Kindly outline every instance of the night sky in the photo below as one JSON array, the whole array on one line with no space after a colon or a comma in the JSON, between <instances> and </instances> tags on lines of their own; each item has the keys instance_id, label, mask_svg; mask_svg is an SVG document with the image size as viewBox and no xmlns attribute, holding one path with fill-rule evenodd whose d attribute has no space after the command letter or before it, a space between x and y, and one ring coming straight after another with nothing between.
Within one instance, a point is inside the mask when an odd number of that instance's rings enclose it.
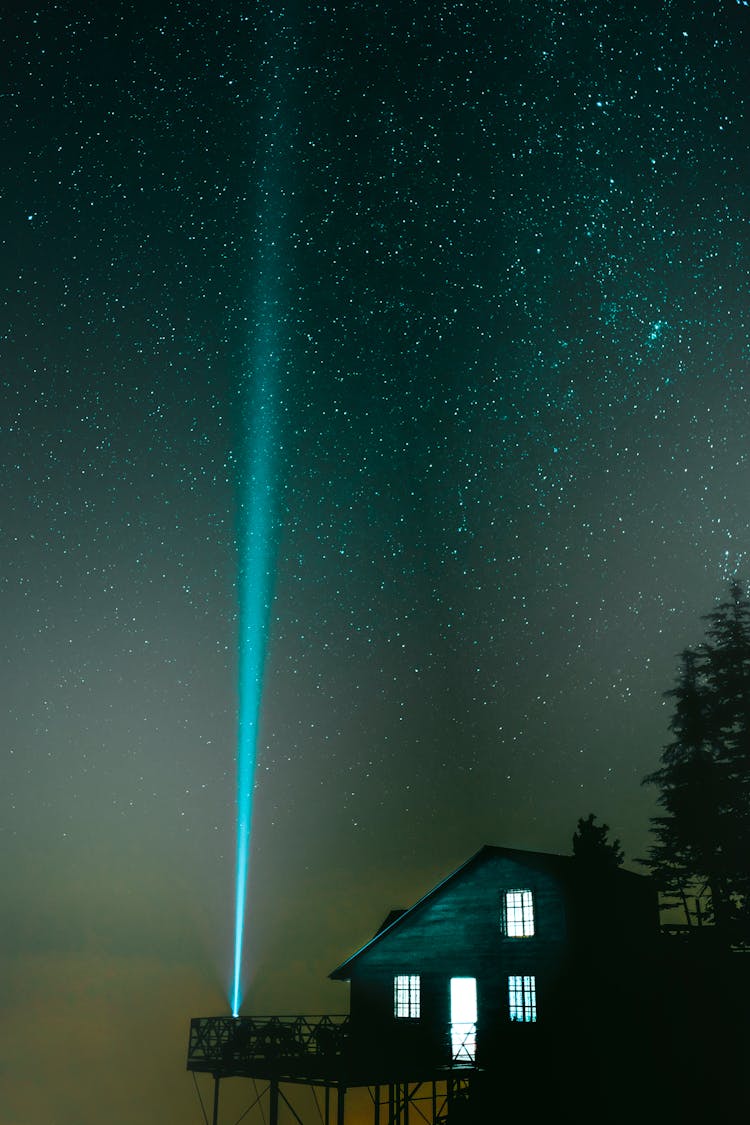
<instances>
[{"instance_id":1,"label":"night sky","mask_svg":"<svg viewBox=\"0 0 750 1125\"><path fill-rule=\"evenodd\" d=\"M679 650L703 638L702 617L750 567L750 238L748 84L750 10L745 2L359 0L326 4L112 2L50 4L3 16L0 375L3 710L0 836L0 1125L131 1125L202 1119L185 1061L189 1017L226 1013L232 942L239 551L247 391L254 386L259 302L272 284L281 352L273 374L277 550L258 764L250 896L247 1012L345 1011L348 995L325 975L369 936L392 906L407 905L485 843L567 852L577 818L593 811L620 837L630 865L645 852L655 795L639 783L659 762Z\"/></svg>"}]
</instances>

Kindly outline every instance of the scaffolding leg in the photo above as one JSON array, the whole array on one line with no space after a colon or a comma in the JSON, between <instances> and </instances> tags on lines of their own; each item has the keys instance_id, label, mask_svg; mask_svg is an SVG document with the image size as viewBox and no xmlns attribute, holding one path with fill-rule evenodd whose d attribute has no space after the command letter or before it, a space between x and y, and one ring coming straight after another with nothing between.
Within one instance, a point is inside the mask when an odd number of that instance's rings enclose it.
<instances>
[{"instance_id":1,"label":"scaffolding leg","mask_svg":"<svg viewBox=\"0 0 750 1125\"><path fill-rule=\"evenodd\" d=\"M374 1088L373 1102L374 1106L374 1125L380 1125L380 1086L376 1085Z\"/></svg>"},{"instance_id":2,"label":"scaffolding leg","mask_svg":"<svg viewBox=\"0 0 750 1125\"><path fill-rule=\"evenodd\" d=\"M345 1121L345 1101L346 1087L339 1085L337 1088L337 1125L344 1125Z\"/></svg>"},{"instance_id":3,"label":"scaffolding leg","mask_svg":"<svg viewBox=\"0 0 750 1125\"><path fill-rule=\"evenodd\" d=\"M219 1103L220 1081L220 1075L214 1075L214 1093L213 1104L212 1125L218 1125L219 1115Z\"/></svg>"},{"instance_id":4,"label":"scaffolding leg","mask_svg":"<svg viewBox=\"0 0 750 1125\"><path fill-rule=\"evenodd\" d=\"M327 1084L324 1089L324 1125L330 1125L330 1088Z\"/></svg>"},{"instance_id":5,"label":"scaffolding leg","mask_svg":"<svg viewBox=\"0 0 750 1125\"><path fill-rule=\"evenodd\" d=\"M279 1109L279 1089L278 1080L271 1080L269 1091L269 1125L278 1125Z\"/></svg>"}]
</instances>

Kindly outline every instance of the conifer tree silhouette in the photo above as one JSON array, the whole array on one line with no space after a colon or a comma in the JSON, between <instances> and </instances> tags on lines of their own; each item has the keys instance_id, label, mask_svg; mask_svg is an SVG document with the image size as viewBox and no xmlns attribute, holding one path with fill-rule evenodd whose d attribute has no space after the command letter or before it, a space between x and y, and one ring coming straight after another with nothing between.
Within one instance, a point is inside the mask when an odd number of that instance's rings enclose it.
<instances>
[{"instance_id":1,"label":"conifer tree silhouette","mask_svg":"<svg viewBox=\"0 0 750 1125\"><path fill-rule=\"evenodd\" d=\"M724 936L746 925L750 893L750 605L739 582L732 582L729 599L707 616L706 641L696 648L683 650L676 686L664 694L675 701L670 727L673 738L663 749L660 768L644 778L643 784L658 786L661 814L651 820L655 840L645 860L664 890L678 894L690 923L701 920L701 910L691 913L688 899L694 895L697 907L706 891L709 896L706 915Z\"/></svg>"}]
</instances>

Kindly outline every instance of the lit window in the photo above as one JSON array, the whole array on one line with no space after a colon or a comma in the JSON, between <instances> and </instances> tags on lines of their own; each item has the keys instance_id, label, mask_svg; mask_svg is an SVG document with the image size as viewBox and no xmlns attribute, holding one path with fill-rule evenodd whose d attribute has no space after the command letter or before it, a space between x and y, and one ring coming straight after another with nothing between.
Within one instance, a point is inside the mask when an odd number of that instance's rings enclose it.
<instances>
[{"instance_id":1,"label":"lit window","mask_svg":"<svg viewBox=\"0 0 750 1125\"><path fill-rule=\"evenodd\" d=\"M535 976L509 976L508 980L509 992L509 1013L511 1021L524 1022L536 1022L536 995Z\"/></svg>"},{"instance_id":2,"label":"lit window","mask_svg":"<svg viewBox=\"0 0 750 1125\"><path fill-rule=\"evenodd\" d=\"M420 1017L420 977L415 975L401 975L394 978L394 1013L395 1017L416 1019Z\"/></svg>"},{"instance_id":3,"label":"lit window","mask_svg":"<svg viewBox=\"0 0 750 1125\"><path fill-rule=\"evenodd\" d=\"M452 978L450 984L451 1006L451 1030L452 1058L454 1063L474 1064L476 1057L477 983L475 978Z\"/></svg>"},{"instance_id":4,"label":"lit window","mask_svg":"<svg viewBox=\"0 0 750 1125\"><path fill-rule=\"evenodd\" d=\"M505 893L503 903L503 927L505 935L509 937L527 937L535 935L532 894L531 890L512 890Z\"/></svg>"}]
</instances>

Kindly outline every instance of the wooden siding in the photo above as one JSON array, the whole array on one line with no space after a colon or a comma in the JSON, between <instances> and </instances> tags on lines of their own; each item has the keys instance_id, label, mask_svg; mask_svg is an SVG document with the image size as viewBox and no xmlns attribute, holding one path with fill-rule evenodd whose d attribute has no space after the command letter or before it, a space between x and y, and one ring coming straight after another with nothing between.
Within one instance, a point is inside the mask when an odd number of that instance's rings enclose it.
<instances>
[{"instance_id":1,"label":"wooden siding","mask_svg":"<svg viewBox=\"0 0 750 1125\"><path fill-rule=\"evenodd\" d=\"M363 949L345 967L351 981L350 1009L353 1035L373 1057L424 1056L450 1061L450 978L456 976L475 977L477 984L478 1018L477 1022L478 1062L505 1048L507 1037L533 1037L554 1026L571 1028L595 1022L603 1028L621 1007L636 996L631 973L638 961L637 948L657 933L658 917L655 892L648 879L618 871L610 878L587 878L569 858L486 849ZM503 932L503 899L505 891L531 889L534 909L534 935L527 937L507 937ZM508 978L512 975L533 975L536 983L537 1025L522 1025L509 1019ZM419 975L421 1010L418 1021L394 1017L394 976Z\"/></svg>"},{"instance_id":2,"label":"wooden siding","mask_svg":"<svg viewBox=\"0 0 750 1125\"><path fill-rule=\"evenodd\" d=\"M447 883L433 898L405 916L390 931L361 951L352 967L352 978L385 971L389 973L415 973L482 977L502 966L505 973L528 973L544 965L557 967L566 949L568 925L564 889L558 878L546 871L531 868L505 856L491 854ZM502 932L502 896L506 890L531 889L534 901L535 933L530 938L508 938Z\"/></svg>"}]
</instances>

